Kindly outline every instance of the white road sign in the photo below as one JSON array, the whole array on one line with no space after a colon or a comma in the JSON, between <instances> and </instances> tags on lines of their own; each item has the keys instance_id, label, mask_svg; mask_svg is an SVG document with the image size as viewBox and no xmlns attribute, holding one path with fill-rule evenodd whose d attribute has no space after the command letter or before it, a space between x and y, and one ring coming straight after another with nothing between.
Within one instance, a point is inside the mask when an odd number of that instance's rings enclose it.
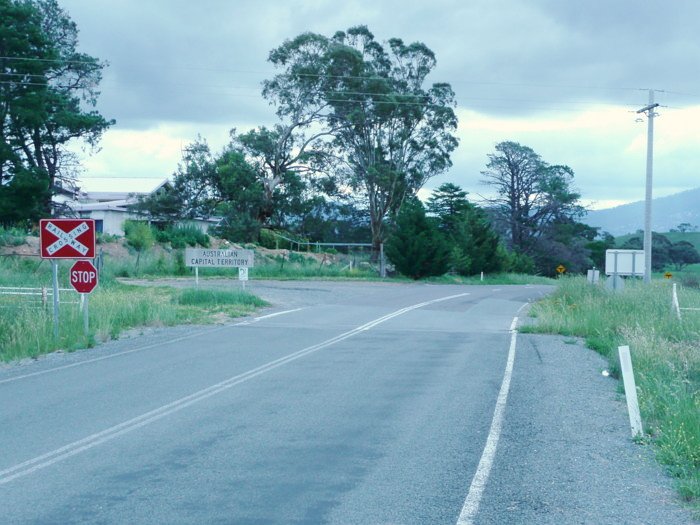
<instances>
[{"instance_id":1,"label":"white road sign","mask_svg":"<svg viewBox=\"0 0 700 525\"><path fill-rule=\"evenodd\" d=\"M645 272L645 259L643 250L608 249L606 252L606 258L605 271L606 275L611 275L616 274L622 276L643 276Z\"/></svg>"},{"instance_id":2,"label":"white road sign","mask_svg":"<svg viewBox=\"0 0 700 525\"><path fill-rule=\"evenodd\" d=\"M191 267L217 267L248 268L254 266L254 253L252 250L238 249L205 249L187 248L185 255L185 265Z\"/></svg>"},{"instance_id":3,"label":"white road sign","mask_svg":"<svg viewBox=\"0 0 700 525\"><path fill-rule=\"evenodd\" d=\"M247 281L248 279L248 268L246 267L241 267L238 269L239 275L239 280L242 281Z\"/></svg>"}]
</instances>

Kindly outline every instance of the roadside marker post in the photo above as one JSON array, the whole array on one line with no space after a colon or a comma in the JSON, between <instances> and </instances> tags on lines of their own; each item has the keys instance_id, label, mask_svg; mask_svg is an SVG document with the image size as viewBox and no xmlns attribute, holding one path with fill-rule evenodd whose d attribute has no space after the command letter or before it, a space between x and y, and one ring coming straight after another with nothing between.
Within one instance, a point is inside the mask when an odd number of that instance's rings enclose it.
<instances>
[{"instance_id":1,"label":"roadside marker post","mask_svg":"<svg viewBox=\"0 0 700 525\"><path fill-rule=\"evenodd\" d=\"M629 346L619 346L618 350L623 378L624 388L632 434L633 438L639 436L640 438L643 434L642 424L636 391L636 387L631 359Z\"/></svg>"},{"instance_id":2,"label":"roadside marker post","mask_svg":"<svg viewBox=\"0 0 700 525\"><path fill-rule=\"evenodd\" d=\"M672 290L672 310L675 312L678 319L681 320L681 314L678 297L677 292L677 283L673 283Z\"/></svg>"}]
</instances>

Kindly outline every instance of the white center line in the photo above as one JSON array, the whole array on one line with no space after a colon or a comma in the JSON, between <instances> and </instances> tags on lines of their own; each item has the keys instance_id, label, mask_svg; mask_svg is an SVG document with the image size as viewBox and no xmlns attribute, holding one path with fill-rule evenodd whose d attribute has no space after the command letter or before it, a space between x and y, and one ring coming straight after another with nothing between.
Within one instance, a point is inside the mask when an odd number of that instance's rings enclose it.
<instances>
[{"instance_id":1,"label":"white center line","mask_svg":"<svg viewBox=\"0 0 700 525\"><path fill-rule=\"evenodd\" d=\"M0 471L0 485L8 483L16 479L40 470L127 433L142 427L249 380L305 356L357 335L389 320L421 307L469 295L469 293L462 293L416 304L396 311L371 321L323 342L305 348L218 383L121 423L54 450Z\"/></svg>"},{"instance_id":2,"label":"white center line","mask_svg":"<svg viewBox=\"0 0 700 525\"><path fill-rule=\"evenodd\" d=\"M513 369L516 347L518 317L514 317L510 328L511 334L510 346L502 384L498 396L490 429L483 452L460 514L457 521L457 525L473 525L493 464L497 447L500 437Z\"/></svg>"}]
</instances>

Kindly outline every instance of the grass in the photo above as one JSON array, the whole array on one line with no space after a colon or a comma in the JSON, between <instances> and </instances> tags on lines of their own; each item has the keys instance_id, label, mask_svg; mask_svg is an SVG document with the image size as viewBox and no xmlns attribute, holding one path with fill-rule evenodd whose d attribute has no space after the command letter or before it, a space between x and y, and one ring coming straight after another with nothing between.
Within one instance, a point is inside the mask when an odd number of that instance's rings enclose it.
<instances>
[{"instance_id":1,"label":"grass","mask_svg":"<svg viewBox=\"0 0 700 525\"><path fill-rule=\"evenodd\" d=\"M242 291L225 291L179 290L163 287L142 287L122 285L107 275L89 298L89 334L84 333L82 314L77 304L62 304L60 310L60 323L59 338L53 338L53 311L50 305L43 307L37 298L0 296L0 361L11 361L39 356L59 349L69 351L92 346L101 341L117 338L124 330L145 326L168 326L190 323L210 323L220 319L246 315L267 303L258 298ZM50 265L33 260L14 258L3 258L0 262L0 284L4 286L51 287ZM61 263L59 273L63 279L59 286L67 287L68 263ZM62 292L62 300L76 302L78 295L71 292Z\"/></svg>"},{"instance_id":2,"label":"grass","mask_svg":"<svg viewBox=\"0 0 700 525\"><path fill-rule=\"evenodd\" d=\"M249 269L249 279L269 279L290 280L319 278L324 279L351 279L370 280L378 278L378 270L368 264L368 255L355 257L346 255L335 257L313 256L309 254L292 252L286 255L266 256L256 252L255 259L255 266ZM174 250L170 252L161 251L143 254L137 268L134 256L120 260L107 260L106 270L109 275L116 277L130 277L153 278L169 276L194 276L194 268L185 266L183 250ZM229 268L199 268L199 277L222 277L237 278L237 270ZM354 262L351 269L349 261Z\"/></svg>"},{"instance_id":3,"label":"grass","mask_svg":"<svg viewBox=\"0 0 700 525\"><path fill-rule=\"evenodd\" d=\"M484 275L483 282L480 275L471 276L449 275L447 274L442 276L426 279L426 281L434 283L451 284L480 285L514 285L537 284L551 285L556 284L557 280L546 277L525 274L503 273L493 274Z\"/></svg>"},{"instance_id":4,"label":"grass","mask_svg":"<svg viewBox=\"0 0 700 525\"><path fill-rule=\"evenodd\" d=\"M537 320L533 326L524 327L523 331L553 333L584 338L588 346L608 358L612 374L619 377L618 345L629 345L634 365L641 411L647 438L656 445L657 456L676 480L679 493L700 515L700 311L687 311L680 322L671 311L671 290L669 282L657 281L647 287L639 281L627 281L623 292L613 293L600 286L590 286L584 278L563 278L559 283L556 292L533 306L532 314ZM680 307L700 308L700 291L682 287L679 292Z\"/></svg>"}]
</instances>

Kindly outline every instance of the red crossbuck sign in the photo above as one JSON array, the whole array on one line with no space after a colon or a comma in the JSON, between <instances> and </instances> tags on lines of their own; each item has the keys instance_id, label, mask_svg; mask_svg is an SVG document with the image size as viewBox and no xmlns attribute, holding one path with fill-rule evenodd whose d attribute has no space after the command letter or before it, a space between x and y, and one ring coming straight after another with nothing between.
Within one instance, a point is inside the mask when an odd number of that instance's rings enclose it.
<instances>
[{"instance_id":1,"label":"red crossbuck sign","mask_svg":"<svg viewBox=\"0 0 700 525\"><path fill-rule=\"evenodd\" d=\"M41 219L40 224L40 234L41 258L86 258L90 259L95 257L95 221L91 219Z\"/></svg>"}]
</instances>

